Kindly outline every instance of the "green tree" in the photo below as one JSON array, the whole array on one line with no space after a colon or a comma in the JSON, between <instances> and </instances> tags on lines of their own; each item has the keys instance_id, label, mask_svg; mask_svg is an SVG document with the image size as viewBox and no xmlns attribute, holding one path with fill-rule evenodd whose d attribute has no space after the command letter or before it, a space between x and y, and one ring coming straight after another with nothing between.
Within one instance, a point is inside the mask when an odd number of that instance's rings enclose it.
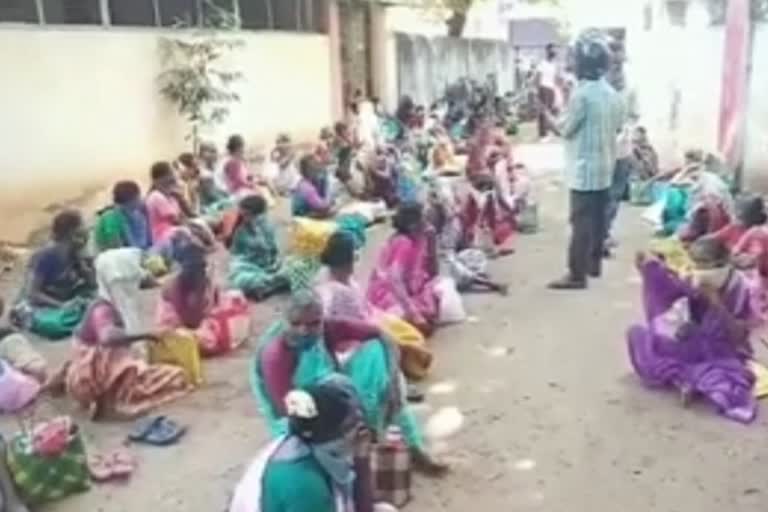
<instances>
[{"instance_id":1,"label":"green tree","mask_svg":"<svg viewBox=\"0 0 768 512\"><path fill-rule=\"evenodd\" d=\"M230 104L240 101L240 96L232 89L235 82L242 79L242 73L228 66L225 57L234 50L243 47L243 41L233 36L233 32L239 28L239 23L234 14L206 1L204 5L204 15L202 23L196 28L192 20L177 20L174 35L160 39L160 49L164 69L158 77L161 95L176 106L179 113L188 123L186 139L192 141L193 149L196 153L200 142L201 131L221 123L230 115Z\"/></svg>"}]
</instances>

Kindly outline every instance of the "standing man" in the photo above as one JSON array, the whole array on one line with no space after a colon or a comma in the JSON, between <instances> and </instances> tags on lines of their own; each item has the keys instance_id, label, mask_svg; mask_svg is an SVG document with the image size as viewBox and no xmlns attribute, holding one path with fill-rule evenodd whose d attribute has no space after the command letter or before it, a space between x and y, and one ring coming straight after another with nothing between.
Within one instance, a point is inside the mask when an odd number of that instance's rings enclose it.
<instances>
[{"instance_id":1,"label":"standing man","mask_svg":"<svg viewBox=\"0 0 768 512\"><path fill-rule=\"evenodd\" d=\"M557 53L554 44L546 44L545 55L545 60L539 63L538 68L539 116L539 137L542 139L546 138L550 129L549 116L554 113L556 98L556 90L559 72L557 62Z\"/></svg>"},{"instance_id":2,"label":"standing man","mask_svg":"<svg viewBox=\"0 0 768 512\"><path fill-rule=\"evenodd\" d=\"M559 290L577 290L587 288L587 277L599 278L602 270L603 243L606 236L609 195L617 153L616 149L617 135L622 126L623 109L620 95L603 79L609 63L609 50L598 33L588 33L578 39L574 47L576 75L578 81L563 119L555 126L565 140L566 182L570 190L570 219L572 231L568 257L569 270L566 276L550 284L549 288Z\"/></svg>"}]
</instances>

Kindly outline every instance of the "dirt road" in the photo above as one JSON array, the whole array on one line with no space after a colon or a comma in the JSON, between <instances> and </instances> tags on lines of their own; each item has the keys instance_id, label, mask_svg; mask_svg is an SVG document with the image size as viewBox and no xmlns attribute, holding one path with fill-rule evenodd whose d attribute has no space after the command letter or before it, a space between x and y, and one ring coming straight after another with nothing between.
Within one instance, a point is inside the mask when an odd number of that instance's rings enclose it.
<instances>
[{"instance_id":1,"label":"dirt road","mask_svg":"<svg viewBox=\"0 0 768 512\"><path fill-rule=\"evenodd\" d=\"M741 512L766 510L765 463L768 458L765 414L754 426L744 427L726 421L704 406L683 410L673 395L654 393L641 388L631 374L625 353L624 330L638 317L639 284L632 270L632 253L648 239L637 210L624 209L616 235L623 242L616 260L608 262L604 278L585 292L557 293L546 290L546 282L562 273L566 235L566 205L563 191L547 180L542 181L543 224L541 234L520 238L517 254L492 264L493 273L511 283L511 296L471 295L465 301L474 321L441 330L432 341L437 363L427 384L428 404L418 410L423 419L451 418L462 423L457 433L434 443L454 467L452 474L441 481L416 479L415 500L406 510L422 512L519 511L576 512L620 510L624 512L720 512L725 507ZM233 484L267 437L248 387L249 349L234 356L208 364L208 382L204 389L162 411L192 426L188 435L180 445L164 449L136 448L141 467L129 484L101 486L48 508L53 512L223 511ZM83 422L91 447L105 449L115 446L127 433L127 425L94 425ZM268 322L278 302L259 307L258 318ZM381 227L374 237L380 239L387 231ZM5 421L3 433L13 426Z\"/></svg>"}]
</instances>

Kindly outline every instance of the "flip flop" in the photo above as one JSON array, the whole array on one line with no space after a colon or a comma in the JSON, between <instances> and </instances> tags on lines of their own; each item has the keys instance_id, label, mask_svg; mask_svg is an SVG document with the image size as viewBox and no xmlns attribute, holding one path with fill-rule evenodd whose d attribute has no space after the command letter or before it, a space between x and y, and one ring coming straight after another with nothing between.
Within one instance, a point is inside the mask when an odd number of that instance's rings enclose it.
<instances>
[{"instance_id":1,"label":"flip flop","mask_svg":"<svg viewBox=\"0 0 768 512\"><path fill-rule=\"evenodd\" d=\"M140 420L134 425L134 429L128 436L129 440L133 442L143 443L156 446L166 446L174 444L186 433L187 428L164 416L157 416Z\"/></svg>"},{"instance_id":2,"label":"flip flop","mask_svg":"<svg viewBox=\"0 0 768 512\"><path fill-rule=\"evenodd\" d=\"M136 462L133 456L125 450L117 450L104 454L93 454L88 457L87 466L92 479L97 482L107 482L112 480L128 478L134 471L136 467Z\"/></svg>"}]
</instances>

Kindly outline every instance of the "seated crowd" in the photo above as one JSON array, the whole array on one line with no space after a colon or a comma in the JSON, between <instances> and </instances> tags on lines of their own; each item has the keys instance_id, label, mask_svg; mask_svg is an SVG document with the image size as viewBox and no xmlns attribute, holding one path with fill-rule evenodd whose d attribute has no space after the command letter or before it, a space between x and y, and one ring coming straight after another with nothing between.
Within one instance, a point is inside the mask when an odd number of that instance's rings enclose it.
<instances>
[{"instance_id":1,"label":"seated crowd","mask_svg":"<svg viewBox=\"0 0 768 512\"><path fill-rule=\"evenodd\" d=\"M506 135L491 121L475 123L475 131L453 140L446 122L405 100L398 112L394 136L387 136L387 121L370 102L361 101L355 118L323 131L313 150L300 155L287 134L279 136L262 172L254 173L242 136L229 137L226 158L220 160L215 144L204 142L196 155L184 153L174 161L152 164L146 195L133 180L115 183L111 204L97 212L91 228L79 211L65 210L54 216L50 241L30 257L24 284L11 309L12 327L1 332L3 374L15 378L14 403L0 403L3 412L24 409L41 392L62 390L95 419L132 419L193 391L201 383L198 358L218 356L237 349L251 337L251 302L290 292L289 310L257 340L251 378L257 402L275 441L255 461L237 489L230 510L351 510L391 510L386 503L373 504L376 492L370 464L372 446L386 438L391 427L398 427L415 469L440 476L448 468L431 453L421 427L408 402L419 391L406 383L427 376L433 357L426 340L443 324L463 318L460 292L474 288L506 294L508 288L488 274L488 259L511 254L521 212L534 205L525 167L514 161ZM34 352L23 331L48 339L72 338L72 351L65 365L56 371L12 354ZM394 230L380 249L366 287L360 285L354 262L368 238L365 229L391 215ZM288 196L294 222L292 246L282 248L271 211L281 196ZM470 147L469 191L460 186L462 168L456 146ZM152 319L142 316L143 290L158 289ZM218 268L224 263L224 287L217 285ZM303 493L290 492L301 481ZM445 314L449 301L457 311Z\"/></svg>"}]
</instances>

